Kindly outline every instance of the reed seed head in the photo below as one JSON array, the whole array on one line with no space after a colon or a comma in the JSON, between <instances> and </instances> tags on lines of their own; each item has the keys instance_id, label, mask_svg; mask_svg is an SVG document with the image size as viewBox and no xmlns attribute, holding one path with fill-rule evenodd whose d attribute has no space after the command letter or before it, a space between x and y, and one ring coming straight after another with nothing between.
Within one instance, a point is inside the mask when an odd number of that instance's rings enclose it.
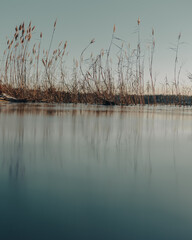
<instances>
[{"instance_id":1,"label":"reed seed head","mask_svg":"<svg viewBox=\"0 0 192 240\"><path fill-rule=\"evenodd\" d=\"M138 18L137 22L139 27L140 24L140 18L138 16Z\"/></svg>"},{"instance_id":2,"label":"reed seed head","mask_svg":"<svg viewBox=\"0 0 192 240\"><path fill-rule=\"evenodd\" d=\"M64 45L64 51L66 49L67 45L67 40Z\"/></svg>"},{"instance_id":3,"label":"reed seed head","mask_svg":"<svg viewBox=\"0 0 192 240\"><path fill-rule=\"evenodd\" d=\"M116 27L114 23L113 29L113 33L115 33L116 29Z\"/></svg>"},{"instance_id":4,"label":"reed seed head","mask_svg":"<svg viewBox=\"0 0 192 240\"><path fill-rule=\"evenodd\" d=\"M53 53L54 56L57 52L57 50L54 50Z\"/></svg>"},{"instance_id":5,"label":"reed seed head","mask_svg":"<svg viewBox=\"0 0 192 240\"><path fill-rule=\"evenodd\" d=\"M19 44L18 42L15 46L16 49L19 45Z\"/></svg>"},{"instance_id":6,"label":"reed seed head","mask_svg":"<svg viewBox=\"0 0 192 240\"><path fill-rule=\"evenodd\" d=\"M44 59L42 59L42 62L44 66L46 65Z\"/></svg>"},{"instance_id":7,"label":"reed seed head","mask_svg":"<svg viewBox=\"0 0 192 240\"><path fill-rule=\"evenodd\" d=\"M31 37L32 37L31 32L28 36L28 41L30 41Z\"/></svg>"},{"instance_id":8,"label":"reed seed head","mask_svg":"<svg viewBox=\"0 0 192 240\"><path fill-rule=\"evenodd\" d=\"M57 20L57 18L54 23L54 28L56 28Z\"/></svg>"}]
</instances>

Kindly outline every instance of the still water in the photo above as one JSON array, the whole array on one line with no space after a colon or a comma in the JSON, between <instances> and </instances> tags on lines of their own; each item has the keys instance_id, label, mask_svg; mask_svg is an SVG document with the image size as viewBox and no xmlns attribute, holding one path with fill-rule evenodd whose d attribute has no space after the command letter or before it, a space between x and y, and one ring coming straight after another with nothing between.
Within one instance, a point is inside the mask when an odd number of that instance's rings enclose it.
<instances>
[{"instance_id":1,"label":"still water","mask_svg":"<svg viewBox=\"0 0 192 240\"><path fill-rule=\"evenodd\" d=\"M105 107L78 105L54 105L32 104L23 105L11 104L0 104L0 239L5 240L47 240L51 239L60 240L109 240L185 240L192 239L192 109L160 106L156 107Z\"/></svg>"}]
</instances>

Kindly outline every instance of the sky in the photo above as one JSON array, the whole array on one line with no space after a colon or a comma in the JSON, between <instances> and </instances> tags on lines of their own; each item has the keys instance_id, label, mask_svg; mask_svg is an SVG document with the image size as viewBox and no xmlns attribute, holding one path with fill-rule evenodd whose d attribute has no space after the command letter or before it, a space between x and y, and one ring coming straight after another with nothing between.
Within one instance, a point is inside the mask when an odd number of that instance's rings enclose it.
<instances>
[{"instance_id":1,"label":"sky","mask_svg":"<svg viewBox=\"0 0 192 240\"><path fill-rule=\"evenodd\" d=\"M150 41L151 35L151 29L154 28L155 34L156 47L154 61L154 71L160 80L164 79L167 74L170 80L173 76L174 60L174 52L169 49L177 42L178 35L181 31L181 38L184 43L180 46L179 53L179 64L183 64L182 71L183 77L187 76L188 72L192 71L192 1L170 0L162 0L160 1L154 0L82 0L16 0L0 0L0 28L1 32L0 39L0 54L4 51L6 40L6 36L12 36L15 26L20 24L23 21L27 23L31 21L36 27L33 37L39 39L39 32L43 32L43 41L45 48L49 44L55 19L57 18L57 26L53 44L57 45L61 40L68 41L69 62L74 58L79 59L81 53L85 46L89 43L92 38L95 38L95 43L89 50L98 53L102 48L107 49L109 45L114 23L116 26L116 35L130 43L134 48L136 45L137 37L135 32L137 25L137 20L139 16L141 20L140 28L141 30L141 39L144 49Z\"/></svg>"}]
</instances>

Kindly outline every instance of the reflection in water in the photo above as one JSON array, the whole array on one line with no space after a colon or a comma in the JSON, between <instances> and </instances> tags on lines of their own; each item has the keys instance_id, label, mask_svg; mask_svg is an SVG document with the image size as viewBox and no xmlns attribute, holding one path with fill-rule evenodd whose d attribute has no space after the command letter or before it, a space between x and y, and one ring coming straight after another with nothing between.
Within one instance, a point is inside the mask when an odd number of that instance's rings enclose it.
<instances>
[{"instance_id":1,"label":"reflection in water","mask_svg":"<svg viewBox=\"0 0 192 240\"><path fill-rule=\"evenodd\" d=\"M25 164L23 158L23 151L24 125L23 118L19 118L19 121L17 122L18 126L16 126L18 130L17 133L14 138L13 150L10 151L11 156L9 168L9 175L11 179L12 177L14 181L16 179L20 176L23 176L25 168L24 165Z\"/></svg>"},{"instance_id":2,"label":"reflection in water","mask_svg":"<svg viewBox=\"0 0 192 240\"><path fill-rule=\"evenodd\" d=\"M1 124L0 128L1 134L1 163L3 168L9 170L9 176L15 178L24 174L25 170L25 164L32 164L36 162L37 152L40 151L41 159L50 158L49 153L50 148L55 151L54 161L63 158L58 154L62 154L57 145L61 145L61 148L65 148L62 143L68 142L70 151L76 153L81 153L81 148L86 148L87 154L92 157L92 161L96 160L99 162L104 161L109 162L109 151L113 152L113 157L117 156L117 162L119 158L118 155L131 167L133 167L135 174L141 168L145 171L149 178L151 177L153 166L152 156L154 140L163 138L167 139L171 136L172 139L171 144L173 165L176 172L177 151L176 146L180 134L185 130L184 119L191 118L192 112L188 109L182 110L178 108L164 107L158 108L150 107L112 107L73 105L24 104L6 104L0 106L0 118ZM30 149L26 144L30 141Z\"/></svg>"},{"instance_id":3,"label":"reflection in water","mask_svg":"<svg viewBox=\"0 0 192 240\"><path fill-rule=\"evenodd\" d=\"M0 219L0 224L4 224L4 239L8 239L6 229L12 226L14 234L22 239L26 239L32 226L39 229L39 237L32 237L27 239L53 239L57 232L57 239L175 239L180 239L181 234L185 240L192 235L189 225L192 220L191 202L192 194L190 183L192 179L191 174L192 110L188 108L142 106L130 107L110 107L81 105L15 104L1 104L0 112L0 183L13 183L4 189L4 205L0 206L0 210L8 211L13 205L20 210L10 209L11 218L5 221ZM21 234L20 226L17 222L17 218L21 219L21 224L26 230ZM29 226L21 215L30 222ZM171 226L173 231L166 227ZM42 228L38 228L38 222Z\"/></svg>"},{"instance_id":4,"label":"reflection in water","mask_svg":"<svg viewBox=\"0 0 192 240\"><path fill-rule=\"evenodd\" d=\"M10 179L16 180L18 178L23 176L24 175L25 167L25 163L23 159L23 151L24 131L24 125L23 118L19 116L17 120L14 124L16 129L17 129L17 133L11 136L10 135L7 131L7 127L9 129L10 126L5 127L6 121L4 118L2 122L1 120L1 128L2 132L1 137L2 135L1 150L1 156L2 168L8 169L7 170L9 174Z\"/></svg>"}]
</instances>

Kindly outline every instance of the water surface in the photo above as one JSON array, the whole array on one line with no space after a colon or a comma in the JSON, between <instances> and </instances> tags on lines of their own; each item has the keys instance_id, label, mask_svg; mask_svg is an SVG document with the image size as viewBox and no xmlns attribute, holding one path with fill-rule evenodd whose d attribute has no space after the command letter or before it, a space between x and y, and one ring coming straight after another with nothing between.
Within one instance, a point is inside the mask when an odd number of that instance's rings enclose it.
<instances>
[{"instance_id":1,"label":"water surface","mask_svg":"<svg viewBox=\"0 0 192 240\"><path fill-rule=\"evenodd\" d=\"M69 240L78 239L144 240L162 240L192 239L192 109L167 106L146 107L109 107L82 105L10 104L0 104L0 240L12 239L32 240L45 239Z\"/></svg>"}]
</instances>

